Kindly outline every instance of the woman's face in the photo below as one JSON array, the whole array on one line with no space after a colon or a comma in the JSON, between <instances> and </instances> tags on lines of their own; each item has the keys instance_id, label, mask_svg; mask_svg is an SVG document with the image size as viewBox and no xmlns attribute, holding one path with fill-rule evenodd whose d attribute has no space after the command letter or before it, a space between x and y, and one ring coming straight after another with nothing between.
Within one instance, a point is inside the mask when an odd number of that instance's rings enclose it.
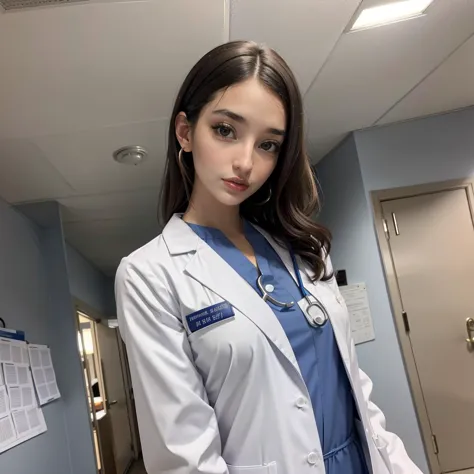
<instances>
[{"instance_id":1,"label":"woman's face","mask_svg":"<svg viewBox=\"0 0 474 474\"><path fill-rule=\"evenodd\" d=\"M190 141L184 147L186 151L192 151L195 170L195 179L193 191L193 198L198 200L201 193L206 193L225 205L232 206L239 205L258 190L267 180L275 168L284 136L286 119L283 105L279 98L255 79L251 79L232 86L217 94L215 98L203 108L197 122L188 135ZM179 122L177 118L177 133L179 138Z\"/></svg>"}]
</instances>

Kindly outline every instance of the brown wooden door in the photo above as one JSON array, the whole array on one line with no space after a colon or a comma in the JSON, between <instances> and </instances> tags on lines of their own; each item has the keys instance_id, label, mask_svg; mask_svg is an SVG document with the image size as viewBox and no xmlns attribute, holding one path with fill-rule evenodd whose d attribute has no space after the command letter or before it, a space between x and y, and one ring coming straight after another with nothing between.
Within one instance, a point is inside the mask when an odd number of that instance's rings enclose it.
<instances>
[{"instance_id":1,"label":"brown wooden door","mask_svg":"<svg viewBox=\"0 0 474 474\"><path fill-rule=\"evenodd\" d=\"M407 314L410 327L409 335L431 428L438 447L438 458L442 473L474 468L474 347L467 340L466 320L474 317L474 231L472 211L465 188L447 191L382 202L383 212L389 231L389 242L401 296L403 307Z\"/></svg>"}]
</instances>

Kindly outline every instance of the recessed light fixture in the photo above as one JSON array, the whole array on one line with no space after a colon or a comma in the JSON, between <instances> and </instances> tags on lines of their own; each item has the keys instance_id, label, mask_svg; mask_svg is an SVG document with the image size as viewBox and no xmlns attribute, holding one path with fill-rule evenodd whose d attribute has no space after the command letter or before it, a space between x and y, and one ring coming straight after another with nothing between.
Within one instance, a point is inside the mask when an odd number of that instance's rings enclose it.
<instances>
[{"instance_id":1,"label":"recessed light fixture","mask_svg":"<svg viewBox=\"0 0 474 474\"><path fill-rule=\"evenodd\" d=\"M402 0L377 5L363 9L350 29L351 31L370 28L422 16L427 8L434 0Z\"/></svg>"},{"instance_id":2,"label":"recessed light fixture","mask_svg":"<svg viewBox=\"0 0 474 474\"><path fill-rule=\"evenodd\" d=\"M113 155L114 160L121 164L134 165L139 165L145 160L148 155L148 153L146 149L140 146L135 145L133 146L127 146L119 149L114 152Z\"/></svg>"}]
</instances>

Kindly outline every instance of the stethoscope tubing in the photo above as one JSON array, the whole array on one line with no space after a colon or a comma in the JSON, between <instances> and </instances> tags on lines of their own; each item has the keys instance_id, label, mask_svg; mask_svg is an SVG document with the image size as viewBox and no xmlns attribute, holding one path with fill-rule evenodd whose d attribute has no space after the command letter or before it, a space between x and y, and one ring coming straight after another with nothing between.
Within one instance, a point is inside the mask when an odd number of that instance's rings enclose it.
<instances>
[{"instance_id":1,"label":"stethoscope tubing","mask_svg":"<svg viewBox=\"0 0 474 474\"><path fill-rule=\"evenodd\" d=\"M299 268L297 262L295 253L290 249L290 253L293 265L298 287L302 296L306 301L308 305L303 311L304 315L308 322L313 327L321 327L325 325L329 318L328 312L320 300L307 291L304 286ZM260 274L257 280L257 285L263 296L262 297L264 301L268 301L277 306L284 308L292 308L296 303L293 301L286 303L276 299L267 292L262 282L263 275ZM310 307L316 307L323 315L318 318L313 318L310 314ZM310 299L314 297L314 301Z\"/></svg>"}]
</instances>

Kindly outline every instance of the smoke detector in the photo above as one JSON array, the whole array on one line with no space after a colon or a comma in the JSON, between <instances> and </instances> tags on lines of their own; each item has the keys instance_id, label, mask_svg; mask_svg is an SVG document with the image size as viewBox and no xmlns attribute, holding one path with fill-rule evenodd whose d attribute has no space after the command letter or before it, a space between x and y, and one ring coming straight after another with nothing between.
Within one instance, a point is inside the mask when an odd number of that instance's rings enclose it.
<instances>
[{"instance_id":1,"label":"smoke detector","mask_svg":"<svg viewBox=\"0 0 474 474\"><path fill-rule=\"evenodd\" d=\"M123 147L117 150L113 154L114 160L121 164L132 165L138 165L142 163L146 159L148 155L148 151L144 148L140 146L135 145L133 146L129 146Z\"/></svg>"}]
</instances>

